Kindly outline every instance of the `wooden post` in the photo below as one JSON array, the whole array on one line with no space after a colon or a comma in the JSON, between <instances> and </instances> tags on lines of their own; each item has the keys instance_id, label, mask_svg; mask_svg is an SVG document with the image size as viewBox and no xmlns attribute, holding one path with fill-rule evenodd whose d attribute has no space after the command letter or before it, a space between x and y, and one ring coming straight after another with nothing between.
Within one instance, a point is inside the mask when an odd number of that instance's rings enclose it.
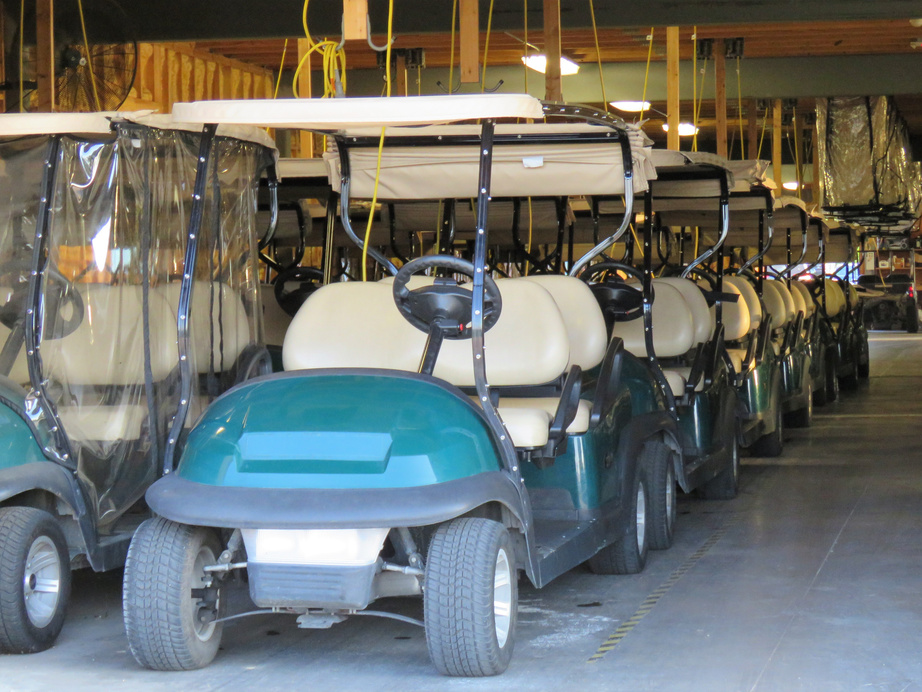
<instances>
[{"instance_id":1,"label":"wooden post","mask_svg":"<svg viewBox=\"0 0 922 692\"><path fill-rule=\"evenodd\" d=\"M0 51L0 82L6 82L5 56L5 51ZM5 23L4 19L5 15L4 6L2 2L0 2L0 36L5 36ZM7 112L5 91L0 90L0 112Z\"/></svg>"},{"instance_id":2,"label":"wooden post","mask_svg":"<svg viewBox=\"0 0 922 692\"><path fill-rule=\"evenodd\" d=\"M782 189L782 113L782 103L781 99L775 99L773 103L772 155L773 169L773 176L774 180L777 185L776 196L780 196Z\"/></svg>"},{"instance_id":3,"label":"wooden post","mask_svg":"<svg viewBox=\"0 0 922 692\"><path fill-rule=\"evenodd\" d=\"M408 96L408 85L406 61L406 56L402 53L398 52L396 56L396 82L397 86L396 93L401 96Z\"/></svg>"},{"instance_id":4,"label":"wooden post","mask_svg":"<svg viewBox=\"0 0 922 692\"><path fill-rule=\"evenodd\" d=\"M367 0L343 0L343 26L344 38L347 40L360 40L364 41L368 38L367 25L368 7Z\"/></svg>"},{"instance_id":5,"label":"wooden post","mask_svg":"<svg viewBox=\"0 0 922 692\"><path fill-rule=\"evenodd\" d=\"M39 112L51 112L55 110L54 75L54 37L53 0L36 0L36 26L37 30L36 43L37 56L36 61L37 100Z\"/></svg>"},{"instance_id":6,"label":"wooden post","mask_svg":"<svg viewBox=\"0 0 922 692\"><path fill-rule=\"evenodd\" d=\"M726 64L725 53L726 45L724 41L715 42L715 98L717 155L727 158L728 154L727 100L726 93Z\"/></svg>"},{"instance_id":7,"label":"wooden post","mask_svg":"<svg viewBox=\"0 0 922 692\"><path fill-rule=\"evenodd\" d=\"M543 8L544 35L546 62L545 85L545 99L554 102L563 101L560 64L561 48L560 0L544 0Z\"/></svg>"},{"instance_id":8,"label":"wooden post","mask_svg":"<svg viewBox=\"0 0 922 692\"><path fill-rule=\"evenodd\" d=\"M757 159L758 157L758 112L758 101L750 98L747 102L747 137L748 141L747 152L748 159Z\"/></svg>"},{"instance_id":9,"label":"wooden post","mask_svg":"<svg viewBox=\"0 0 922 692\"><path fill-rule=\"evenodd\" d=\"M669 129L667 136L667 147L672 150L680 150L679 125L680 121L679 74L679 27L666 27L667 76L667 122Z\"/></svg>"},{"instance_id":10,"label":"wooden post","mask_svg":"<svg viewBox=\"0 0 922 692\"><path fill-rule=\"evenodd\" d=\"M479 59L479 7L478 0L459 0L460 82L465 83L476 83L480 80Z\"/></svg>"},{"instance_id":11,"label":"wooden post","mask_svg":"<svg viewBox=\"0 0 922 692\"><path fill-rule=\"evenodd\" d=\"M309 98L312 96L311 89L311 61L309 57L298 76L298 90L300 98ZM314 140L313 133L302 130L299 131L300 158L314 158ZM297 45L298 49L298 57L299 63L310 47L310 40L306 39L298 39Z\"/></svg>"},{"instance_id":12,"label":"wooden post","mask_svg":"<svg viewBox=\"0 0 922 692\"><path fill-rule=\"evenodd\" d=\"M803 177L804 169L803 162L804 150L803 145L804 139L801 118L795 116L795 118L792 124L794 128L794 145L796 154L795 158L796 168L796 179L798 183L797 197L803 200Z\"/></svg>"}]
</instances>

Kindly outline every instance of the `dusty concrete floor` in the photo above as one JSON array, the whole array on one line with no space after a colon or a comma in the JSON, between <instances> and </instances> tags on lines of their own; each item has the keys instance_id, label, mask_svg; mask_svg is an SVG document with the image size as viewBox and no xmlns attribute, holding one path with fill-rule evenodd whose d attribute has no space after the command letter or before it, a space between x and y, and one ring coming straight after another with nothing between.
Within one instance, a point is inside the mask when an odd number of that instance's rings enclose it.
<instances>
[{"instance_id":1,"label":"dusty concrete floor","mask_svg":"<svg viewBox=\"0 0 922 692\"><path fill-rule=\"evenodd\" d=\"M665 553L652 553L645 572L633 577L599 577L577 568L540 591L523 586L515 656L506 675L485 681L440 678L429 665L422 631L408 624L358 617L325 631L297 631L290 616L261 616L228 624L219 658L207 669L188 673L156 673L139 669L127 650L121 622L119 574L78 574L68 621L55 648L38 656L0 657L0 689L23 690L129 688L133 690L224 689L293 690L555 690L559 689L755 691L916 690L922 688L922 459L919 449L922 416L922 337L891 332L872 335L872 380L862 390L818 411L812 429L790 432L781 459L745 459L740 497L730 502L681 501L675 547ZM588 660L613 632L634 614L647 597L668 580L672 586L615 648L595 663ZM397 600L385 606L419 618L421 608L417 602Z\"/></svg>"}]
</instances>

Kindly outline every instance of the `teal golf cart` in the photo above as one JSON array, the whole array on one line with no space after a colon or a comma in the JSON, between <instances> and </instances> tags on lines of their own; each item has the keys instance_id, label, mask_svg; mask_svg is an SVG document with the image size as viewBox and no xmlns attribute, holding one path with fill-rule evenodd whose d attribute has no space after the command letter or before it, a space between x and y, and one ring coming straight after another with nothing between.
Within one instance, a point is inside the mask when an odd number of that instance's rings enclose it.
<instances>
[{"instance_id":1,"label":"teal golf cart","mask_svg":"<svg viewBox=\"0 0 922 692\"><path fill-rule=\"evenodd\" d=\"M184 443L188 430L185 420L235 382L265 369L255 285L255 186L260 168L272 163L270 144L259 130L240 130L219 137L208 187L194 192L205 201L192 211L199 131L188 132L157 117L134 119L128 115L14 114L0 117L0 470L0 652L36 652L50 647L63 626L73 567L102 571L122 567L134 529L151 514L142 496L161 474L164 454ZM204 260L193 270L184 260L189 210L199 216ZM183 324L177 324L176 311L185 305ZM185 344L182 359L176 341ZM188 374L181 388L180 371Z\"/></svg>"},{"instance_id":2,"label":"teal golf cart","mask_svg":"<svg viewBox=\"0 0 922 692\"><path fill-rule=\"evenodd\" d=\"M649 497L645 458L676 439L675 424L659 384L642 362L625 352L620 340L609 340L599 305L584 283L569 277L494 280L485 268L490 198L563 181L586 160L536 154L534 144L601 154L593 170L611 193L634 194L636 156L617 121L596 110L544 105L529 96L469 96L178 104L175 118L310 129L330 137L336 148L325 156L339 199L342 227L389 276L383 281L336 281L313 292L295 316L283 342L284 372L244 383L215 400L191 431L175 467L149 489L145 498L158 516L142 524L132 542L125 571L124 614L130 650L142 666L166 670L198 668L214 659L226 620L249 614L228 611L228 594L236 575L244 575L257 613L287 613L300 628L326 628L353 615L376 615L423 624L430 655L440 673L477 677L505 671L514 647L519 571L539 588L584 561L600 573L637 571L646 557ZM472 262L449 255L428 255L397 268L379 249L365 245L352 223L350 200L374 198L381 200L476 198L478 224ZM387 596L423 596L423 621L369 605ZM502 125L497 118L543 119L551 115L574 124ZM480 125L444 125L462 120L480 121Z\"/></svg>"}]
</instances>

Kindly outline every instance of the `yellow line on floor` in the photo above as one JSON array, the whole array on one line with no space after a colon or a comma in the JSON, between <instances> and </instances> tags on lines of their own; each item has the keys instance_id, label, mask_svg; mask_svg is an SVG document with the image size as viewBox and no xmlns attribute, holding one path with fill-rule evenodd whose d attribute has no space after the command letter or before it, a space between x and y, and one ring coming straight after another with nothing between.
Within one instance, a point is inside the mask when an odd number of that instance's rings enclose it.
<instances>
[{"instance_id":1,"label":"yellow line on floor","mask_svg":"<svg viewBox=\"0 0 922 692\"><path fill-rule=\"evenodd\" d=\"M701 547L670 575L668 579L649 595L631 617L616 629L587 661L587 663L596 663L617 646L656 605L660 600L727 532L729 526L724 526L716 531Z\"/></svg>"}]
</instances>

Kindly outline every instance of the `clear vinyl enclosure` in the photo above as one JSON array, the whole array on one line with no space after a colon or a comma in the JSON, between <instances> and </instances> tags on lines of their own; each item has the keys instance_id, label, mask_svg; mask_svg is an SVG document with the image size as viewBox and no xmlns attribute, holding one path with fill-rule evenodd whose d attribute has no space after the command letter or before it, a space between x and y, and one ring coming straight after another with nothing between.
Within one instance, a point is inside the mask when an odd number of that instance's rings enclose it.
<instances>
[{"instance_id":1,"label":"clear vinyl enclosure","mask_svg":"<svg viewBox=\"0 0 922 692\"><path fill-rule=\"evenodd\" d=\"M110 136L59 136L44 239L36 237L43 163L56 146L49 136L0 143L4 178L0 234L1 292L12 293L8 283L27 284L32 265L44 266L36 301L40 316L31 380L25 353L27 341L5 325L10 338L22 344L9 376L27 389L28 415L63 427L67 439L45 454L76 468L102 532L139 499L161 472L166 438L179 407L180 384L177 330L181 281L187 272L192 282L189 353L194 384L184 429L188 429L209 402L236 382L262 343L262 321L258 298L256 195L260 173L272 162L272 151L259 143L218 136L210 163L196 265L190 273L184 262L201 134L117 121Z\"/></svg>"}]
</instances>

